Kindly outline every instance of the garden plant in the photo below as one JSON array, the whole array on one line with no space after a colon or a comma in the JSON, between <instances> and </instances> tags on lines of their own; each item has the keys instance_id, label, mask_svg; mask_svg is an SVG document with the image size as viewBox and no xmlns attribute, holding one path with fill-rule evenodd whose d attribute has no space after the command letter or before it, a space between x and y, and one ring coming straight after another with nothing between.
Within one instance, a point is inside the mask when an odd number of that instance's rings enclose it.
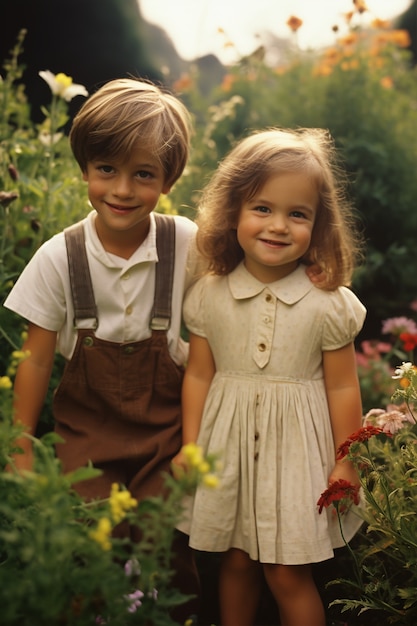
<instances>
[{"instance_id":1,"label":"garden plant","mask_svg":"<svg viewBox=\"0 0 417 626\"><path fill-rule=\"evenodd\" d=\"M228 68L222 83L204 96L199 92L196 69L173 85L193 114L196 128L191 159L182 178L157 209L164 212L180 212L193 218L200 191L222 157L236 141L254 129L275 126L328 128L339 148L349 175L351 196L366 243L364 259L352 287L368 308L368 319L356 350L365 417L364 427L347 441L340 454L349 457L358 467L363 497L364 531L349 553L354 565L352 578L333 582L341 591L336 602L356 624L373 613L377 623L413 625L417 620L417 446L417 429L414 406L417 401L417 377L414 354L417 343L417 326L413 319L417 277L412 260L417 233L417 77L407 50L408 34L376 19L371 29L362 28L359 11L346 18L346 34L335 29L335 45L321 51L302 51L296 43L301 20L288 20L293 39L289 48L274 55L265 47ZM136 503L122 485L115 485L107 500L87 504L71 489L75 481L92 477L96 471L92 466L64 476L53 453L51 397L63 364L57 359L38 434L35 470L23 477L12 470L12 456L20 429L12 423L12 385L17 363L26 355L20 350L25 331L24 322L0 306L0 592L1 622L10 626L152 623L156 626L173 623L168 610L185 599L170 585L169 547L182 496L200 479L215 484L214 459L202 460L199 449L188 449L191 472L177 480L167 477L167 498ZM68 101L87 96L85 88L63 74L52 75L46 67L39 68L39 81L46 81L51 89L51 103L42 110L43 122L33 124L18 59L26 38L23 31L0 72L0 296L3 303L12 285L37 248L52 235L85 216L89 209L86 189L67 142ZM337 515L357 493L351 486L339 485L333 492L323 494L319 506L334 506ZM113 537L111 531L121 520L142 527L144 541L136 546Z\"/></svg>"}]
</instances>

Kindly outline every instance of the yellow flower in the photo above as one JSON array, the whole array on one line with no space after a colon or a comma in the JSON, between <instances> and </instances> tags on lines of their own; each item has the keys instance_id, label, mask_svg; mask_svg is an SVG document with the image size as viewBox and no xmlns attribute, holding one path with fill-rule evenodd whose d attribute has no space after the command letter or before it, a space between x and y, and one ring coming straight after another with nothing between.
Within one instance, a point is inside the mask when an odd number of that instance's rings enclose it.
<instances>
[{"instance_id":1,"label":"yellow flower","mask_svg":"<svg viewBox=\"0 0 417 626\"><path fill-rule=\"evenodd\" d=\"M132 497L128 490L120 490L117 482L112 484L110 499L109 499L111 514L113 521L117 524L124 519L126 512L131 509L136 507L138 503L136 499Z\"/></svg>"},{"instance_id":2,"label":"yellow flower","mask_svg":"<svg viewBox=\"0 0 417 626\"><path fill-rule=\"evenodd\" d=\"M54 74L48 70L40 71L39 74L49 86L53 94L62 98L69 103L75 96L80 95L87 97L89 93L83 85L74 83L72 78L63 73Z\"/></svg>"},{"instance_id":3,"label":"yellow flower","mask_svg":"<svg viewBox=\"0 0 417 626\"><path fill-rule=\"evenodd\" d=\"M203 455L201 447L194 443L190 443L183 446L182 451L187 462L190 467L199 467L203 461Z\"/></svg>"},{"instance_id":4,"label":"yellow flower","mask_svg":"<svg viewBox=\"0 0 417 626\"><path fill-rule=\"evenodd\" d=\"M95 530L91 530L89 534L91 538L101 545L102 549L106 551L111 550L111 543L109 539L111 532L112 528L110 520L106 517L101 517Z\"/></svg>"},{"instance_id":5,"label":"yellow flower","mask_svg":"<svg viewBox=\"0 0 417 626\"><path fill-rule=\"evenodd\" d=\"M203 460L198 467L198 469L199 473L203 475L208 473L210 470L210 465L207 461Z\"/></svg>"},{"instance_id":6,"label":"yellow flower","mask_svg":"<svg viewBox=\"0 0 417 626\"><path fill-rule=\"evenodd\" d=\"M217 487L219 483L219 479L218 478L215 474L212 473L208 473L204 475L203 480L203 484L207 487L211 488L215 488Z\"/></svg>"},{"instance_id":7,"label":"yellow flower","mask_svg":"<svg viewBox=\"0 0 417 626\"><path fill-rule=\"evenodd\" d=\"M12 382L9 376L1 376L0 379L0 389L11 389L12 387Z\"/></svg>"}]
</instances>

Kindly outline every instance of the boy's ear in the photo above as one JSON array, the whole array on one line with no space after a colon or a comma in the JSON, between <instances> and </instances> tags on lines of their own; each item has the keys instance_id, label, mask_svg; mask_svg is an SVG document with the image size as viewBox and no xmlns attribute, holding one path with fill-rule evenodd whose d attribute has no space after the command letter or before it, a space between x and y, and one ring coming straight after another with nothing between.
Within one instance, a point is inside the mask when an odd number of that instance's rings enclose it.
<instances>
[{"instance_id":1,"label":"boy's ear","mask_svg":"<svg viewBox=\"0 0 417 626\"><path fill-rule=\"evenodd\" d=\"M162 188L161 192L166 195L167 194L170 192L172 185L167 183L165 183Z\"/></svg>"},{"instance_id":2,"label":"boy's ear","mask_svg":"<svg viewBox=\"0 0 417 626\"><path fill-rule=\"evenodd\" d=\"M83 170L82 173L82 178L84 181L88 181L88 175L86 170Z\"/></svg>"}]
</instances>

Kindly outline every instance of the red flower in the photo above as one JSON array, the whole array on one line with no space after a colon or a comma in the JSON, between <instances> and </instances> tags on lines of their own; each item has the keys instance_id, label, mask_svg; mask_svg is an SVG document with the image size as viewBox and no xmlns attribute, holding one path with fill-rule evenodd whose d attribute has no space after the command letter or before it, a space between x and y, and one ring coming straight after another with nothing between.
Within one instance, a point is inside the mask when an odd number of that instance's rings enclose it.
<instances>
[{"instance_id":1,"label":"red flower","mask_svg":"<svg viewBox=\"0 0 417 626\"><path fill-rule=\"evenodd\" d=\"M417 347L417 334L406 332L402 332L399 336L400 340L403 342L403 346L404 350L409 352L413 350Z\"/></svg>"},{"instance_id":2,"label":"red flower","mask_svg":"<svg viewBox=\"0 0 417 626\"><path fill-rule=\"evenodd\" d=\"M336 503L336 509L338 505L342 500L344 504L340 509L341 512L346 509L346 501L350 501L357 505L359 504L359 492L360 486L351 484L350 482L343 479L339 479L330 485L321 495L317 503L319 507L319 514L321 514L323 509L329 507L332 503Z\"/></svg>"},{"instance_id":3,"label":"red flower","mask_svg":"<svg viewBox=\"0 0 417 626\"><path fill-rule=\"evenodd\" d=\"M384 432L382 428L370 425L361 428L350 436L347 440L340 445L337 450L336 457L337 460L341 460L348 454L351 444L357 442L364 442L368 441L371 437L379 434ZM384 433L389 436L389 433Z\"/></svg>"}]
</instances>

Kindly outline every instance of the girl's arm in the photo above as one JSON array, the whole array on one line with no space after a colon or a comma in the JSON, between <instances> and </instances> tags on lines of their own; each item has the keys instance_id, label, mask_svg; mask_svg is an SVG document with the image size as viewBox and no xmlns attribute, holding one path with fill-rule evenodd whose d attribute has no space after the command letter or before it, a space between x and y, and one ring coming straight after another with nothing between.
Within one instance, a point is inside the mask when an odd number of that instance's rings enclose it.
<instances>
[{"instance_id":1,"label":"girl's arm","mask_svg":"<svg viewBox=\"0 0 417 626\"><path fill-rule=\"evenodd\" d=\"M35 435L36 428L48 388L55 355L57 333L42 328L29 322L28 335L22 349L31 353L18 367L14 385L14 402L13 407L14 421L23 424L27 432L31 435ZM24 454L17 453L14 457L15 467L20 470L31 470L33 463L32 441L26 437L20 437L15 443L24 450Z\"/></svg>"},{"instance_id":2,"label":"girl's arm","mask_svg":"<svg viewBox=\"0 0 417 626\"><path fill-rule=\"evenodd\" d=\"M350 343L342 348L332 351L323 351L323 361L324 377L335 448L335 455L337 449L348 437L362 426L362 408L360 388L358 380L354 344ZM329 484L341 478L358 485L358 478L352 463L346 460L336 461L333 469L329 477Z\"/></svg>"},{"instance_id":3,"label":"girl's arm","mask_svg":"<svg viewBox=\"0 0 417 626\"><path fill-rule=\"evenodd\" d=\"M182 390L182 410L183 420L182 425L183 435L182 439L183 445L196 442L200 427L204 407L207 395L213 378L215 373L215 366L213 356L207 339L190 333L189 343L190 345L188 362L185 373ZM181 453L174 458L173 463L178 465L182 465L182 457Z\"/></svg>"}]
</instances>

